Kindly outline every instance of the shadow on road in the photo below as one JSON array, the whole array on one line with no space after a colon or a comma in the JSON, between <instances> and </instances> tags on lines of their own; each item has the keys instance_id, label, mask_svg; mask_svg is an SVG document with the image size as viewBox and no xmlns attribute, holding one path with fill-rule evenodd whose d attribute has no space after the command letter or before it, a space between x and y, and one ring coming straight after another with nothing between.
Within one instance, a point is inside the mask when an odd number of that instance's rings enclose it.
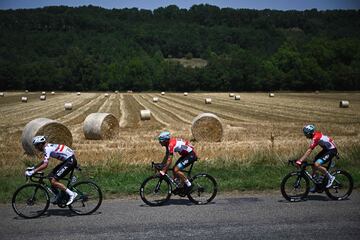
<instances>
[{"instance_id":1,"label":"shadow on road","mask_svg":"<svg viewBox=\"0 0 360 240\"><path fill-rule=\"evenodd\" d=\"M185 199L171 199L162 205L161 205L158 207L165 206L169 206L174 205L174 206L178 205L187 206L195 206L197 205L193 203L189 200L184 198ZM139 206L144 207L152 207L145 204L142 204ZM210 203L205 204L207 205L211 205L216 203L214 202L210 202Z\"/></svg>"},{"instance_id":2,"label":"shadow on road","mask_svg":"<svg viewBox=\"0 0 360 240\"><path fill-rule=\"evenodd\" d=\"M314 201L330 201L332 200L328 198L328 197L320 195L308 195L307 198L301 200L295 201L293 202L297 202ZM284 203L288 203L290 202L284 199L282 199L277 202Z\"/></svg>"}]
</instances>

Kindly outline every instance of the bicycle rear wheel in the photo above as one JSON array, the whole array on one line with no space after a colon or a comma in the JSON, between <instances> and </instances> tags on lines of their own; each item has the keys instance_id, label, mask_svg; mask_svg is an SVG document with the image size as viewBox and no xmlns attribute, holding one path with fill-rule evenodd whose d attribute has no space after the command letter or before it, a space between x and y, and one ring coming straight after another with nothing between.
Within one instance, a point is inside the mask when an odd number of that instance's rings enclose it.
<instances>
[{"instance_id":1,"label":"bicycle rear wheel","mask_svg":"<svg viewBox=\"0 0 360 240\"><path fill-rule=\"evenodd\" d=\"M188 195L187 195L190 201L196 204L206 204L212 201L215 197L217 193L217 183L215 179L211 176L207 174L196 174L191 180L192 184L192 188Z\"/></svg>"},{"instance_id":2,"label":"bicycle rear wheel","mask_svg":"<svg viewBox=\"0 0 360 240\"><path fill-rule=\"evenodd\" d=\"M171 186L169 180L163 177L157 176L152 176L145 179L140 188L140 196L144 203L145 203L150 206L159 206L163 204L170 199L171 193Z\"/></svg>"},{"instance_id":3,"label":"bicycle rear wheel","mask_svg":"<svg viewBox=\"0 0 360 240\"><path fill-rule=\"evenodd\" d=\"M69 205L70 210L79 215L87 215L92 213L96 211L100 206L102 202L102 193L100 188L94 182L90 181L82 181L74 184L71 188L71 190L77 193L78 195L74 201L71 205Z\"/></svg>"},{"instance_id":4,"label":"bicycle rear wheel","mask_svg":"<svg viewBox=\"0 0 360 240\"><path fill-rule=\"evenodd\" d=\"M12 207L16 214L22 217L27 218L36 218L40 216L48 209L50 201L49 195L46 189L42 186L38 184L26 184L17 189L13 195L12 200Z\"/></svg>"},{"instance_id":5,"label":"bicycle rear wheel","mask_svg":"<svg viewBox=\"0 0 360 240\"><path fill-rule=\"evenodd\" d=\"M333 182L332 186L325 190L325 191L329 198L330 198L334 200L343 200L349 197L352 192L353 188L353 180L351 175L345 171L341 170L337 170L331 173L335 178L334 182Z\"/></svg>"},{"instance_id":6,"label":"bicycle rear wheel","mask_svg":"<svg viewBox=\"0 0 360 240\"><path fill-rule=\"evenodd\" d=\"M284 198L289 201L293 202L302 200L307 197L310 187L309 179L305 176L301 174L298 172L292 172L290 173L284 177L281 183L281 192Z\"/></svg>"}]
</instances>

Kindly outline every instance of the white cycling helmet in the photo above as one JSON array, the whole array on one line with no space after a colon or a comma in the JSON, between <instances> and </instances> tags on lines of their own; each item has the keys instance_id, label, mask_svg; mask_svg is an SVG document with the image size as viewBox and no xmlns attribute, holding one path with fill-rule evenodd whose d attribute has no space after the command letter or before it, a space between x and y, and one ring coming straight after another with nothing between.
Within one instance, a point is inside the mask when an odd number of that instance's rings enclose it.
<instances>
[{"instance_id":1,"label":"white cycling helmet","mask_svg":"<svg viewBox=\"0 0 360 240\"><path fill-rule=\"evenodd\" d=\"M35 145L35 146L41 143L45 143L46 141L46 137L41 135L39 136L35 136L32 141L33 145Z\"/></svg>"},{"instance_id":2,"label":"white cycling helmet","mask_svg":"<svg viewBox=\"0 0 360 240\"><path fill-rule=\"evenodd\" d=\"M158 138L160 142L164 142L170 140L170 132L166 131L161 133L160 134Z\"/></svg>"}]
</instances>

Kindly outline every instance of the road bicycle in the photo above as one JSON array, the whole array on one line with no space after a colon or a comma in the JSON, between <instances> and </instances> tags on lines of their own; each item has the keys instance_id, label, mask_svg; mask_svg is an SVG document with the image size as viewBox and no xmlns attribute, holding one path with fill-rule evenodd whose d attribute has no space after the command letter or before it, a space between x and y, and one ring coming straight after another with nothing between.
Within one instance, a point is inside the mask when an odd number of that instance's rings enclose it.
<instances>
[{"instance_id":1,"label":"road bicycle","mask_svg":"<svg viewBox=\"0 0 360 240\"><path fill-rule=\"evenodd\" d=\"M170 198L172 194L177 195L183 197L187 196L190 201L196 204L201 205L206 204L212 201L215 197L217 193L217 183L215 179L208 174L204 173L199 173L193 176L191 174L192 169L195 162L191 163L189 170L183 170L189 180L192 184L191 190L189 191L181 184L180 180L174 178L167 173L164 175L162 175L158 172L164 168L164 164L160 163L156 163L152 162L152 168L155 169L155 175L149 177L145 179L141 185L140 190L140 197L147 205L152 206L158 206L162 205L167 202ZM170 168L168 172L172 172L173 168Z\"/></svg>"},{"instance_id":2,"label":"road bicycle","mask_svg":"<svg viewBox=\"0 0 360 240\"><path fill-rule=\"evenodd\" d=\"M346 199L351 195L353 188L353 179L351 175L347 172L339 169L335 169L335 161L332 159L326 167L330 174L336 177L332 185L328 188L326 188L328 181L328 177L321 175L312 176L306 169L308 166L312 166L315 164L304 161L298 170L291 172L284 177L281 183L281 192L284 198L289 201L293 202L297 201L306 200L307 197L310 191L310 182L312 182L314 186L314 192L321 193L325 191L326 195L331 199L336 200L342 200ZM289 160L288 165L296 166L295 165L296 160ZM340 158L337 156L338 160Z\"/></svg>"},{"instance_id":3,"label":"road bicycle","mask_svg":"<svg viewBox=\"0 0 360 240\"><path fill-rule=\"evenodd\" d=\"M26 177L27 183L19 187L14 193L12 199L12 207L16 214L24 218L37 218L46 212L51 202L61 208L69 207L70 210L76 214L81 215L87 215L96 211L100 206L102 202L102 192L99 186L94 182L89 180L83 181L77 181L77 178L74 174L74 168L68 178L62 178L67 182L66 187L78 194L74 201L71 205L66 206L67 201L69 200L69 196L64 192L52 187L50 183L46 183L44 180L49 178L48 176L44 176L44 172L37 172L30 177ZM77 171L81 171L80 167L76 167Z\"/></svg>"}]
</instances>

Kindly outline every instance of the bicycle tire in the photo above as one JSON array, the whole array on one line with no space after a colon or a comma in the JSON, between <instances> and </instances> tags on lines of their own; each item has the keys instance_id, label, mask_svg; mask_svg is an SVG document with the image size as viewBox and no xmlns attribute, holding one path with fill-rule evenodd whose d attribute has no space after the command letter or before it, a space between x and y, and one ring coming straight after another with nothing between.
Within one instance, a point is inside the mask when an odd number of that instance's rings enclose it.
<instances>
[{"instance_id":1,"label":"bicycle tire","mask_svg":"<svg viewBox=\"0 0 360 240\"><path fill-rule=\"evenodd\" d=\"M24 218L36 218L40 216L46 212L49 207L50 201L50 197L48 192L41 184L29 183L31 184L26 184L18 188L14 193L12 199L12 207L16 214ZM39 206L38 210L34 210L33 206ZM29 212L24 211L28 210Z\"/></svg>"},{"instance_id":2,"label":"bicycle tire","mask_svg":"<svg viewBox=\"0 0 360 240\"><path fill-rule=\"evenodd\" d=\"M168 179L163 177L157 176L151 176L146 179L145 179L141 185L140 190L139 189L140 196L144 203L150 206L158 206L162 205L169 200L172 193L172 188L170 183ZM165 183L167 184L162 184Z\"/></svg>"},{"instance_id":3,"label":"bicycle tire","mask_svg":"<svg viewBox=\"0 0 360 240\"><path fill-rule=\"evenodd\" d=\"M95 182L91 181L80 181L71 186L70 189L78 194L78 195L72 204L68 206L71 211L78 215L87 215L91 214L97 210L100 206L102 202L102 198L103 198L101 189L100 188Z\"/></svg>"},{"instance_id":4,"label":"bicycle tire","mask_svg":"<svg viewBox=\"0 0 360 240\"><path fill-rule=\"evenodd\" d=\"M212 201L215 197L217 193L217 183L215 179L211 175L204 173L199 173L201 174L197 174L189 180L192 182L192 188L190 192L187 195L190 201L198 205L204 205ZM208 194L206 194L207 189L208 190L209 190Z\"/></svg>"},{"instance_id":5,"label":"bicycle tire","mask_svg":"<svg viewBox=\"0 0 360 240\"><path fill-rule=\"evenodd\" d=\"M310 182L307 176L296 171L288 174L284 177L281 183L281 192L283 197L287 200L291 202L301 201L305 199L308 196L310 188ZM295 195L291 194L290 190L295 191ZM291 184L289 189L286 188L287 184ZM303 192L297 193L299 190L303 190ZM303 186L304 182L305 184L305 189ZM291 179L295 178L294 181Z\"/></svg>"},{"instance_id":6,"label":"bicycle tire","mask_svg":"<svg viewBox=\"0 0 360 240\"><path fill-rule=\"evenodd\" d=\"M351 175L347 172L343 170L335 170L330 173L334 176L335 176L335 179L332 186L326 189L325 190L325 194L326 193L328 197L334 200L342 200L346 199L351 195L353 188L353 179ZM339 189L344 189L345 191L346 192L340 194L340 196L334 194L339 193Z\"/></svg>"}]
</instances>

